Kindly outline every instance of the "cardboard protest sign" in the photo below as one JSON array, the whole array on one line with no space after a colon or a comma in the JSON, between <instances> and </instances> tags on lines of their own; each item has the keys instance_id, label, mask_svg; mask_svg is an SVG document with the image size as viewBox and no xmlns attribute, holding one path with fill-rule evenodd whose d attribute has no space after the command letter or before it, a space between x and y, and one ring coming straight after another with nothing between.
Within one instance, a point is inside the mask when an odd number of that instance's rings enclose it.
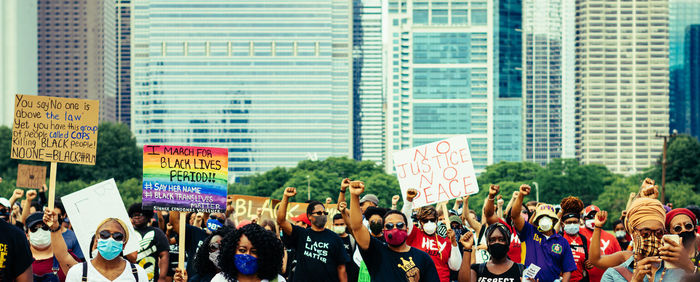
<instances>
[{"instance_id":1,"label":"cardboard protest sign","mask_svg":"<svg viewBox=\"0 0 700 282\"><path fill-rule=\"evenodd\" d=\"M23 164L19 164L18 167L17 183L16 184L17 187L25 188L40 189L45 184L46 174L46 167L42 166L27 165Z\"/></svg>"},{"instance_id":2,"label":"cardboard protest sign","mask_svg":"<svg viewBox=\"0 0 700 282\"><path fill-rule=\"evenodd\" d=\"M12 133L12 139L11 158L41 161L95 165L97 141L98 129L99 101L93 100L26 95L17 94L15 98L15 112Z\"/></svg>"},{"instance_id":3,"label":"cardboard protest sign","mask_svg":"<svg viewBox=\"0 0 700 282\"><path fill-rule=\"evenodd\" d=\"M441 202L468 195L477 193L479 189L467 141L466 136L460 135L448 139L401 151L394 154L394 164L404 200L406 200L406 191L412 187L419 192L412 202L416 208Z\"/></svg>"},{"instance_id":4,"label":"cardboard protest sign","mask_svg":"<svg viewBox=\"0 0 700 282\"><path fill-rule=\"evenodd\" d=\"M143 207L147 209L188 212L192 211L201 212L224 212L226 207L226 196L228 181L228 150L224 148L216 148L176 146L145 145L143 155Z\"/></svg>"},{"instance_id":5,"label":"cardboard protest sign","mask_svg":"<svg viewBox=\"0 0 700 282\"><path fill-rule=\"evenodd\" d=\"M129 239L124 250L124 254L129 254L139 249L138 236L132 225L117 187L113 178L62 197L61 199L76 235L81 248L87 257L90 252L90 243L100 223L107 218L117 218L124 222L127 226L129 234Z\"/></svg>"},{"instance_id":6,"label":"cardboard protest sign","mask_svg":"<svg viewBox=\"0 0 700 282\"><path fill-rule=\"evenodd\" d=\"M262 212L260 220L267 219L276 220L276 207L278 206L280 201L266 197L239 195L230 195L229 198L232 202L234 209L232 216L235 218L245 218L250 219L256 216L257 210L258 208L262 209Z\"/></svg>"}]
</instances>

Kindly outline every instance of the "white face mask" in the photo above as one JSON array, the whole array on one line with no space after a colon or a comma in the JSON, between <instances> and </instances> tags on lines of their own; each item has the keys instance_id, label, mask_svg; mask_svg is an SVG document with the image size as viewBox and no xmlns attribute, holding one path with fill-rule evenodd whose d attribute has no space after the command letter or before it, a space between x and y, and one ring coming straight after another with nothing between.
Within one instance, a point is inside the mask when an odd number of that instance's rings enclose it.
<instances>
[{"instance_id":1,"label":"white face mask","mask_svg":"<svg viewBox=\"0 0 700 282\"><path fill-rule=\"evenodd\" d=\"M587 219L586 221L585 219L585 224L588 229L594 229L594 227L595 219Z\"/></svg>"},{"instance_id":2,"label":"white face mask","mask_svg":"<svg viewBox=\"0 0 700 282\"><path fill-rule=\"evenodd\" d=\"M437 228L437 224L433 221L429 221L423 224L423 229L427 235L433 235L435 232Z\"/></svg>"},{"instance_id":3,"label":"white face mask","mask_svg":"<svg viewBox=\"0 0 700 282\"><path fill-rule=\"evenodd\" d=\"M368 229L366 230L370 230L369 221L367 219L363 219L363 225Z\"/></svg>"},{"instance_id":4,"label":"white face mask","mask_svg":"<svg viewBox=\"0 0 700 282\"><path fill-rule=\"evenodd\" d=\"M539 219L538 225L538 229L542 232L547 232L551 230L553 225L553 220L550 218L546 216Z\"/></svg>"},{"instance_id":5,"label":"white face mask","mask_svg":"<svg viewBox=\"0 0 700 282\"><path fill-rule=\"evenodd\" d=\"M618 238L622 238L626 236L626 232L622 230L617 230L619 231L615 231L615 237Z\"/></svg>"},{"instance_id":6,"label":"white face mask","mask_svg":"<svg viewBox=\"0 0 700 282\"><path fill-rule=\"evenodd\" d=\"M579 231L579 225L575 223L573 224L567 224L564 226L564 230L567 234L572 235L574 235L578 233Z\"/></svg>"},{"instance_id":7,"label":"white face mask","mask_svg":"<svg viewBox=\"0 0 700 282\"><path fill-rule=\"evenodd\" d=\"M35 232L30 232L29 235L29 240L32 246L41 249L48 247L51 243L51 235L50 231L41 229L39 229Z\"/></svg>"},{"instance_id":8,"label":"white face mask","mask_svg":"<svg viewBox=\"0 0 700 282\"><path fill-rule=\"evenodd\" d=\"M219 250L217 250L217 251L209 253L209 260L212 261L217 268L219 268L218 263Z\"/></svg>"},{"instance_id":9,"label":"white face mask","mask_svg":"<svg viewBox=\"0 0 700 282\"><path fill-rule=\"evenodd\" d=\"M339 235L342 234L344 234L346 230L346 226L333 226L332 229L332 231Z\"/></svg>"}]
</instances>

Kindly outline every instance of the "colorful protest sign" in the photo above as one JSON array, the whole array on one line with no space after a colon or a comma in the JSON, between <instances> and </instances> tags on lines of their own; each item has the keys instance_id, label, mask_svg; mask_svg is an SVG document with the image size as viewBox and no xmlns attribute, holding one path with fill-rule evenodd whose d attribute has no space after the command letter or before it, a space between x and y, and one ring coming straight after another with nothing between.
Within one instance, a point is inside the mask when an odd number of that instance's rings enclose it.
<instances>
[{"instance_id":1,"label":"colorful protest sign","mask_svg":"<svg viewBox=\"0 0 700 282\"><path fill-rule=\"evenodd\" d=\"M416 208L441 202L468 195L477 193L479 189L466 137L461 135L444 140L413 148L400 151L394 154L394 165L404 199L406 199L406 191L412 187L419 192L412 202Z\"/></svg>"},{"instance_id":2,"label":"colorful protest sign","mask_svg":"<svg viewBox=\"0 0 700 282\"><path fill-rule=\"evenodd\" d=\"M114 178L61 197L61 199L74 231L78 240L79 245L86 255L89 254L90 244L99 224L104 220L108 218L118 218L126 224L131 238L136 238L136 232L132 225L117 187ZM138 250L139 246L138 240L128 240L124 250L124 254L128 254Z\"/></svg>"},{"instance_id":3,"label":"colorful protest sign","mask_svg":"<svg viewBox=\"0 0 700 282\"><path fill-rule=\"evenodd\" d=\"M17 183L16 184L17 187L25 188L40 189L45 184L46 172L46 167L42 166L27 165L23 164L19 164L18 167Z\"/></svg>"},{"instance_id":4,"label":"colorful protest sign","mask_svg":"<svg viewBox=\"0 0 700 282\"><path fill-rule=\"evenodd\" d=\"M12 139L11 158L16 159L95 165L98 131L99 101L68 98L59 98L43 96L23 95L17 94L15 98L15 112L12 133Z\"/></svg>"},{"instance_id":5,"label":"colorful protest sign","mask_svg":"<svg viewBox=\"0 0 700 282\"><path fill-rule=\"evenodd\" d=\"M191 211L204 212L224 212L226 207L226 196L228 180L228 150L224 148L190 147L186 146L173 146L145 145L143 155L143 207L148 209L187 212Z\"/></svg>"}]
</instances>

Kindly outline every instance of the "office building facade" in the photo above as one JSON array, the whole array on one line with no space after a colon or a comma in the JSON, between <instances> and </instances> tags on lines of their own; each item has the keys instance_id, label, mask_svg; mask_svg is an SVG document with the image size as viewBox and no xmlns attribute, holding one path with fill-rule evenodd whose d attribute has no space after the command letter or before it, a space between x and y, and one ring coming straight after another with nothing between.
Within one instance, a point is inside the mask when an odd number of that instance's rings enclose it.
<instances>
[{"instance_id":1,"label":"office building facade","mask_svg":"<svg viewBox=\"0 0 700 282\"><path fill-rule=\"evenodd\" d=\"M131 34L131 0L116 0L116 53L116 93L115 110L116 120L130 127L131 115L131 102L130 98L131 94L131 51L131 44L130 40Z\"/></svg>"},{"instance_id":2,"label":"office building facade","mask_svg":"<svg viewBox=\"0 0 700 282\"><path fill-rule=\"evenodd\" d=\"M696 25L691 25L686 28L684 63L686 69L685 74L685 81L688 82L686 90L689 103L688 110L689 130L685 132L697 138L700 138L700 24L694 24Z\"/></svg>"},{"instance_id":3,"label":"office building facade","mask_svg":"<svg viewBox=\"0 0 700 282\"><path fill-rule=\"evenodd\" d=\"M670 107L670 127L671 131L675 130L679 133L683 133L690 134L694 123L692 113L698 109L693 107L690 94L693 90L689 88L694 82L687 80L689 76L689 71L695 66L687 64L690 60L686 60L685 55L687 44L686 40L692 25L700 24L700 1L692 0L669 0L669 57L670 79L669 85Z\"/></svg>"},{"instance_id":4,"label":"office building facade","mask_svg":"<svg viewBox=\"0 0 700 282\"><path fill-rule=\"evenodd\" d=\"M295 166L300 160L322 158L330 156L353 156L353 119L352 0L285 1L200 1L134 0L132 5L131 56L131 126L139 144L159 144L222 147L229 149L229 179L235 181L238 177L266 171L278 166Z\"/></svg>"}]
</instances>

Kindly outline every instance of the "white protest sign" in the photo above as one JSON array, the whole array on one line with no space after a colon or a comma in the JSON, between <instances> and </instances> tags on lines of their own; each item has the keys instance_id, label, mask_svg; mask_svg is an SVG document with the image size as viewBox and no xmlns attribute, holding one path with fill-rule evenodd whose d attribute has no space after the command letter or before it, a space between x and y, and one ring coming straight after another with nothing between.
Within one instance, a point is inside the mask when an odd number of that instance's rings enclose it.
<instances>
[{"instance_id":1,"label":"white protest sign","mask_svg":"<svg viewBox=\"0 0 700 282\"><path fill-rule=\"evenodd\" d=\"M139 245L135 231L125 208L114 179L110 179L62 197L61 199L74 230L82 251L88 257L91 251L90 246L91 240L96 231L99 224L106 218L117 218L123 221L127 225L130 239L127 243L124 252L125 255L138 250Z\"/></svg>"},{"instance_id":2,"label":"white protest sign","mask_svg":"<svg viewBox=\"0 0 700 282\"><path fill-rule=\"evenodd\" d=\"M534 264L530 264L527 269L523 272L524 276L524 278L530 278L534 279L535 278L537 274L541 269L540 267Z\"/></svg>"},{"instance_id":3,"label":"white protest sign","mask_svg":"<svg viewBox=\"0 0 700 282\"><path fill-rule=\"evenodd\" d=\"M433 204L477 193L479 189L468 145L466 136L460 135L448 139L401 151L394 153L394 164L404 200L406 199L406 191L412 187L419 192L412 202L415 208Z\"/></svg>"}]
</instances>

